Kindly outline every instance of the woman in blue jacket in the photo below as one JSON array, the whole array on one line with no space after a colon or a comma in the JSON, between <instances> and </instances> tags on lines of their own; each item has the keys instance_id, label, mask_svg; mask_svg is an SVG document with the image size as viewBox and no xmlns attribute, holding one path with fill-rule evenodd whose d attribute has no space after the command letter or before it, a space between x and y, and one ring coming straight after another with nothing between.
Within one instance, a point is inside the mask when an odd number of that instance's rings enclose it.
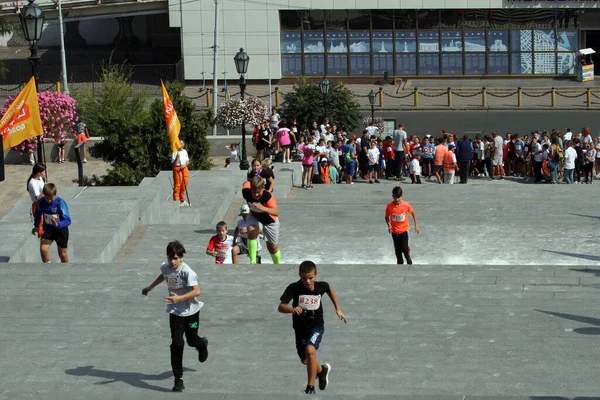
<instances>
[{"instance_id":1,"label":"woman in blue jacket","mask_svg":"<svg viewBox=\"0 0 600 400\"><path fill-rule=\"evenodd\" d=\"M34 218L34 227L32 230L32 235L37 233L40 238L40 251L42 260L45 264L50 262L49 250L52 242L56 242L58 250L58 255L63 263L69 262L67 248L69 236L69 231L68 227L71 223L71 220L66 202L61 198L57 196L57 191L56 186L52 183L46 183L43 189L43 196L39 199Z\"/></svg>"}]
</instances>

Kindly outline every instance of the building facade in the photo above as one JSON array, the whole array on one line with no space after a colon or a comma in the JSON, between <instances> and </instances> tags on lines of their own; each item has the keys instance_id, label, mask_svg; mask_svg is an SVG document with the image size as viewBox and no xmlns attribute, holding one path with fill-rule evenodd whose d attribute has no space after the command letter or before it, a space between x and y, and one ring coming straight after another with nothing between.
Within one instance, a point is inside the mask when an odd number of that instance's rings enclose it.
<instances>
[{"instance_id":1,"label":"building facade","mask_svg":"<svg viewBox=\"0 0 600 400\"><path fill-rule=\"evenodd\" d=\"M600 47L600 2L594 1L432 0L200 0L195 1L169 0L169 19L172 27L181 27L186 80L212 79L213 51L216 3L218 8L218 78L236 78L233 57L242 46L251 58L247 78L256 80L290 78L301 76L337 76L350 78L391 76L402 77L429 76L557 76L575 74L575 52L581 47Z\"/></svg>"}]
</instances>

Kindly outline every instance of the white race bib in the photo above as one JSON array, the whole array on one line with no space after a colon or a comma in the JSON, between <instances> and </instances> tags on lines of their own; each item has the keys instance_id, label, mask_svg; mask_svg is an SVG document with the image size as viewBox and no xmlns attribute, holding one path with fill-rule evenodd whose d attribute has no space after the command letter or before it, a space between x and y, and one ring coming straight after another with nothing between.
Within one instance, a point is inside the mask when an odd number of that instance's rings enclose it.
<instances>
[{"instance_id":1,"label":"white race bib","mask_svg":"<svg viewBox=\"0 0 600 400\"><path fill-rule=\"evenodd\" d=\"M300 307L305 310L314 311L319 309L321 300L321 295L301 295L299 298L299 307Z\"/></svg>"},{"instance_id":2,"label":"white race bib","mask_svg":"<svg viewBox=\"0 0 600 400\"><path fill-rule=\"evenodd\" d=\"M392 220L395 222L404 222L405 220L405 214L392 214Z\"/></svg>"},{"instance_id":3,"label":"white race bib","mask_svg":"<svg viewBox=\"0 0 600 400\"><path fill-rule=\"evenodd\" d=\"M54 220L57 224L60 220L59 215L55 214L44 214L44 223L48 225L54 225Z\"/></svg>"}]
</instances>

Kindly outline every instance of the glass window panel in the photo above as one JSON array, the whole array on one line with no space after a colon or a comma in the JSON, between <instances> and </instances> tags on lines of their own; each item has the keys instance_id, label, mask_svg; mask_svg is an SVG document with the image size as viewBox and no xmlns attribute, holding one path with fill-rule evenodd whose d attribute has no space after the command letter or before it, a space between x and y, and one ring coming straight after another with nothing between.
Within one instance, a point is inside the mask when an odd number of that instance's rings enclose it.
<instances>
[{"instance_id":1,"label":"glass window panel","mask_svg":"<svg viewBox=\"0 0 600 400\"><path fill-rule=\"evenodd\" d=\"M533 64L532 59L533 61L532 53L513 53L509 56L511 56L511 74L532 74L533 70Z\"/></svg>"},{"instance_id":2,"label":"glass window panel","mask_svg":"<svg viewBox=\"0 0 600 400\"><path fill-rule=\"evenodd\" d=\"M556 53L552 52L545 53L534 53L534 74L556 74Z\"/></svg>"},{"instance_id":3,"label":"glass window panel","mask_svg":"<svg viewBox=\"0 0 600 400\"><path fill-rule=\"evenodd\" d=\"M384 32L373 31L372 34L372 48L374 53L393 53L393 32L390 31Z\"/></svg>"},{"instance_id":4,"label":"glass window panel","mask_svg":"<svg viewBox=\"0 0 600 400\"><path fill-rule=\"evenodd\" d=\"M302 20L302 25L304 30L324 30L325 12L322 10L308 10L304 12Z\"/></svg>"},{"instance_id":5,"label":"glass window panel","mask_svg":"<svg viewBox=\"0 0 600 400\"><path fill-rule=\"evenodd\" d=\"M532 37L533 35L531 30L511 30L511 41L510 39L511 46L510 50L517 52L528 52L532 51L533 47L532 42Z\"/></svg>"},{"instance_id":6,"label":"glass window panel","mask_svg":"<svg viewBox=\"0 0 600 400\"><path fill-rule=\"evenodd\" d=\"M556 39L557 43L557 51L575 51L579 49L579 45L578 40L579 36L579 32L575 30L558 30Z\"/></svg>"},{"instance_id":7,"label":"glass window panel","mask_svg":"<svg viewBox=\"0 0 600 400\"><path fill-rule=\"evenodd\" d=\"M462 10L463 15L463 23L465 28L485 28L487 25L487 10L475 9L466 9Z\"/></svg>"},{"instance_id":8,"label":"glass window panel","mask_svg":"<svg viewBox=\"0 0 600 400\"><path fill-rule=\"evenodd\" d=\"M440 24L439 16L439 10L435 9L430 9L428 10L417 10L418 25L417 25L419 29L435 29L439 28Z\"/></svg>"},{"instance_id":9,"label":"glass window panel","mask_svg":"<svg viewBox=\"0 0 600 400\"><path fill-rule=\"evenodd\" d=\"M302 53L301 36L301 32L280 32L281 53Z\"/></svg>"},{"instance_id":10,"label":"glass window panel","mask_svg":"<svg viewBox=\"0 0 600 400\"><path fill-rule=\"evenodd\" d=\"M370 10L348 10L349 29L358 30L362 29L369 30L370 28Z\"/></svg>"},{"instance_id":11,"label":"glass window panel","mask_svg":"<svg viewBox=\"0 0 600 400\"><path fill-rule=\"evenodd\" d=\"M303 47L305 53L324 53L325 49L324 44L324 36L323 32L304 32L304 43Z\"/></svg>"},{"instance_id":12,"label":"glass window panel","mask_svg":"<svg viewBox=\"0 0 600 400\"><path fill-rule=\"evenodd\" d=\"M401 29L416 29L416 10L394 10L394 22L396 30Z\"/></svg>"},{"instance_id":13,"label":"glass window panel","mask_svg":"<svg viewBox=\"0 0 600 400\"><path fill-rule=\"evenodd\" d=\"M351 75L371 75L370 66L370 54L350 54L351 71Z\"/></svg>"},{"instance_id":14,"label":"glass window panel","mask_svg":"<svg viewBox=\"0 0 600 400\"><path fill-rule=\"evenodd\" d=\"M409 53L416 52L416 33L413 31L395 31L395 51L398 53Z\"/></svg>"},{"instance_id":15,"label":"glass window panel","mask_svg":"<svg viewBox=\"0 0 600 400\"><path fill-rule=\"evenodd\" d=\"M302 60L301 55L282 55L282 76L302 76Z\"/></svg>"},{"instance_id":16,"label":"glass window panel","mask_svg":"<svg viewBox=\"0 0 600 400\"><path fill-rule=\"evenodd\" d=\"M575 53L558 53L557 58L558 74L568 74L570 75L575 74L575 70L576 58Z\"/></svg>"},{"instance_id":17,"label":"glass window panel","mask_svg":"<svg viewBox=\"0 0 600 400\"><path fill-rule=\"evenodd\" d=\"M453 31L442 31L441 36L442 34L442 52L459 52L463 51L462 31L457 30Z\"/></svg>"},{"instance_id":18,"label":"glass window panel","mask_svg":"<svg viewBox=\"0 0 600 400\"><path fill-rule=\"evenodd\" d=\"M551 29L555 27L555 8L538 8L533 14L533 20L534 28L542 28Z\"/></svg>"},{"instance_id":19,"label":"glass window panel","mask_svg":"<svg viewBox=\"0 0 600 400\"><path fill-rule=\"evenodd\" d=\"M393 29L394 20L393 19L393 10L373 10L371 15L372 23L372 30L380 30Z\"/></svg>"},{"instance_id":20,"label":"glass window panel","mask_svg":"<svg viewBox=\"0 0 600 400\"><path fill-rule=\"evenodd\" d=\"M488 53L488 68L487 70L488 74L509 74L509 53Z\"/></svg>"},{"instance_id":21,"label":"glass window panel","mask_svg":"<svg viewBox=\"0 0 600 400\"><path fill-rule=\"evenodd\" d=\"M591 28L596 29L598 19L600 16L600 10L586 9L586 13L578 15L578 10L568 9L558 9L557 12L556 19L558 28L569 29L579 28L581 23L581 28Z\"/></svg>"},{"instance_id":22,"label":"glass window panel","mask_svg":"<svg viewBox=\"0 0 600 400\"><path fill-rule=\"evenodd\" d=\"M511 14L511 9L490 9L488 13L488 28L508 28Z\"/></svg>"},{"instance_id":23,"label":"glass window panel","mask_svg":"<svg viewBox=\"0 0 600 400\"><path fill-rule=\"evenodd\" d=\"M439 52L439 31L418 31L418 52Z\"/></svg>"},{"instance_id":24,"label":"glass window panel","mask_svg":"<svg viewBox=\"0 0 600 400\"><path fill-rule=\"evenodd\" d=\"M347 32L327 32L327 53L347 53L348 51L347 36Z\"/></svg>"},{"instance_id":25,"label":"glass window panel","mask_svg":"<svg viewBox=\"0 0 600 400\"><path fill-rule=\"evenodd\" d=\"M464 74L485 74L486 69L485 64L486 55L479 53L465 53L465 58L464 65L465 63Z\"/></svg>"},{"instance_id":26,"label":"glass window panel","mask_svg":"<svg viewBox=\"0 0 600 400\"><path fill-rule=\"evenodd\" d=\"M325 62L323 54L304 54L305 74L307 76L312 75L316 75L316 76L325 74Z\"/></svg>"},{"instance_id":27,"label":"glass window panel","mask_svg":"<svg viewBox=\"0 0 600 400\"><path fill-rule=\"evenodd\" d=\"M349 39L350 46L349 44L349 49L351 53L365 53L370 52L370 33L367 31L363 31L361 32L350 32L349 36L350 40Z\"/></svg>"},{"instance_id":28,"label":"glass window panel","mask_svg":"<svg viewBox=\"0 0 600 400\"><path fill-rule=\"evenodd\" d=\"M508 51L509 39L509 34L507 30L488 30L487 35L487 47L489 52L504 52Z\"/></svg>"},{"instance_id":29,"label":"glass window panel","mask_svg":"<svg viewBox=\"0 0 600 400\"><path fill-rule=\"evenodd\" d=\"M439 55L437 54L419 54L419 75L440 75Z\"/></svg>"},{"instance_id":30,"label":"glass window panel","mask_svg":"<svg viewBox=\"0 0 600 400\"><path fill-rule=\"evenodd\" d=\"M301 11L287 10L280 10L280 30L298 30L301 28L302 16Z\"/></svg>"},{"instance_id":31,"label":"glass window panel","mask_svg":"<svg viewBox=\"0 0 600 400\"><path fill-rule=\"evenodd\" d=\"M533 9L525 8L515 8L510 10L510 20L512 28L522 29L533 28ZM537 12L539 9L534 10Z\"/></svg>"},{"instance_id":32,"label":"glass window panel","mask_svg":"<svg viewBox=\"0 0 600 400\"><path fill-rule=\"evenodd\" d=\"M326 29L327 31L334 30L347 30L348 20L348 12L345 10L331 10L326 12L327 19L326 22L327 24Z\"/></svg>"},{"instance_id":33,"label":"glass window panel","mask_svg":"<svg viewBox=\"0 0 600 400\"><path fill-rule=\"evenodd\" d=\"M392 75L394 70L393 65L393 54L373 54L373 75L381 75L387 72Z\"/></svg>"},{"instance_id":34,"label":"glass window panel","mask_svg":"<svg viewBox=\"0 0 600 400\"><path fill-rule=\"evenodd\" d=\"M417 54L396 54L396 74L401 75L417 75L417 68L416 64L417 60Z\"/></svg>"},{"instance_id":35,"label":"glass window panel","mask_svg":"<svg viewBox=\"0 0 600 400\"><path fill-rule=\"evenodd\" d=\"M480 30L472 31L464 31L464 52L486 52L486 40L485 31Z\"/></svg>"},{"instance_id":36,"label":"glass window panel","mask_svg":"<svg viewBox=\"0 0 600 400\"><path fill-rule=\"evenodd\" d=\"M442 54L442 75L462 75L462 54Z\"/></svg>"},{"instance_id":37,"label":"glass window panel","mask_svg":"<svg viewBox=\"0 0 600 400\"><path fill-rule=\"evenodd\" d=\"M534 30L533 40L534 46L534 51L555 51L556 42L555 37L555 30Z\"/></svg>"},{"instance_id":38,"label":"glass window panel","mask_svg":"<svg viewBox=\"0 0 600 400\"><path fill-rule=\"evenodd\" d=\"M346 54L334 54L336 55L329 54L327 57L327 75L348 75L348 62Z\"/></svg>"},{"instance_id":39,"label":"glass window panel","mask_svg":"<svg viewBox=\"0 0 600 400\"><path fill-rule=\"evenodd\" d=\"M441 28L447 28L451 29L456 28L463 28L463 17L464 13L463 10L451 9L446 10L441 10Z\"/></svg>"}]
</instances>

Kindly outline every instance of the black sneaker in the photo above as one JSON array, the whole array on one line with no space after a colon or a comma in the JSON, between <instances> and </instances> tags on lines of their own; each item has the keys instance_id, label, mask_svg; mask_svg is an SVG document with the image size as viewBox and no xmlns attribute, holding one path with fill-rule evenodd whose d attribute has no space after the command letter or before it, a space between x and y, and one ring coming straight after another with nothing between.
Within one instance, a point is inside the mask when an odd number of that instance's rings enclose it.
<instances>
[{"instance_id":1,"label":"black sneaker","mask_svg":"<svg viewBox=\"0 0 600 400\"><path fill-rule=\"evenodd\" d=\"M306 388L303 392L306 394L315 394L315 390L314 386L309 386L308 384Z\"/></svg>"},{"instance_id":2,"label":"black sneaker","mask_svg":"<svg viewBox=\"0 0 600 400\"><path fill-rule=\"evenodd\" d=\"M205 345L199 348L198 349L198 359L201 363L205 362L208 357L208 347L207 349L208 343L208 339L206 338L201 338L201 340L204 344Z\"/></svg>"},{"instance_id":3,"label":"black sneaker","mask_svg":"<svg viewBox=\"0 0 600 400\"><path fill-rule=\"evenodd\" d=\"M375 183L379 183L381 182L377 179L375 179L374 181Z\"/></svg>"},{"instance_id":4,"label":"black sneaker","mask_svg":"<svg viewBox=\"0 0 600 400\"><path fill-rule=\"evenodd\" d=\"M322 370L321 374L318 375L319 381L319 390L323 391L327 388L328 384L328 376L331 370L331 368L330 364L326 364L322 365Z\"/></svg>"},{"instance_id":5,"label":"black sneaker","mask_svg":"<svg viewBox=\"0 0 600 400\"><path fill-rule=\"evenodd\" d=\"M406 258L407 264L412 265L412 260L410 256L406 256Z\"/></svg>"},{"instance_id":6,"label":"black sneaker","mask_svg":"<svg viewBox=\"0 0 600 400\"><path fill-rule=\"evenodd\" d=\"M175 381L174 386L172 389L173 392L182 392L185 388L182 378L176 378Z\"/></svg>"}]
</instances>

